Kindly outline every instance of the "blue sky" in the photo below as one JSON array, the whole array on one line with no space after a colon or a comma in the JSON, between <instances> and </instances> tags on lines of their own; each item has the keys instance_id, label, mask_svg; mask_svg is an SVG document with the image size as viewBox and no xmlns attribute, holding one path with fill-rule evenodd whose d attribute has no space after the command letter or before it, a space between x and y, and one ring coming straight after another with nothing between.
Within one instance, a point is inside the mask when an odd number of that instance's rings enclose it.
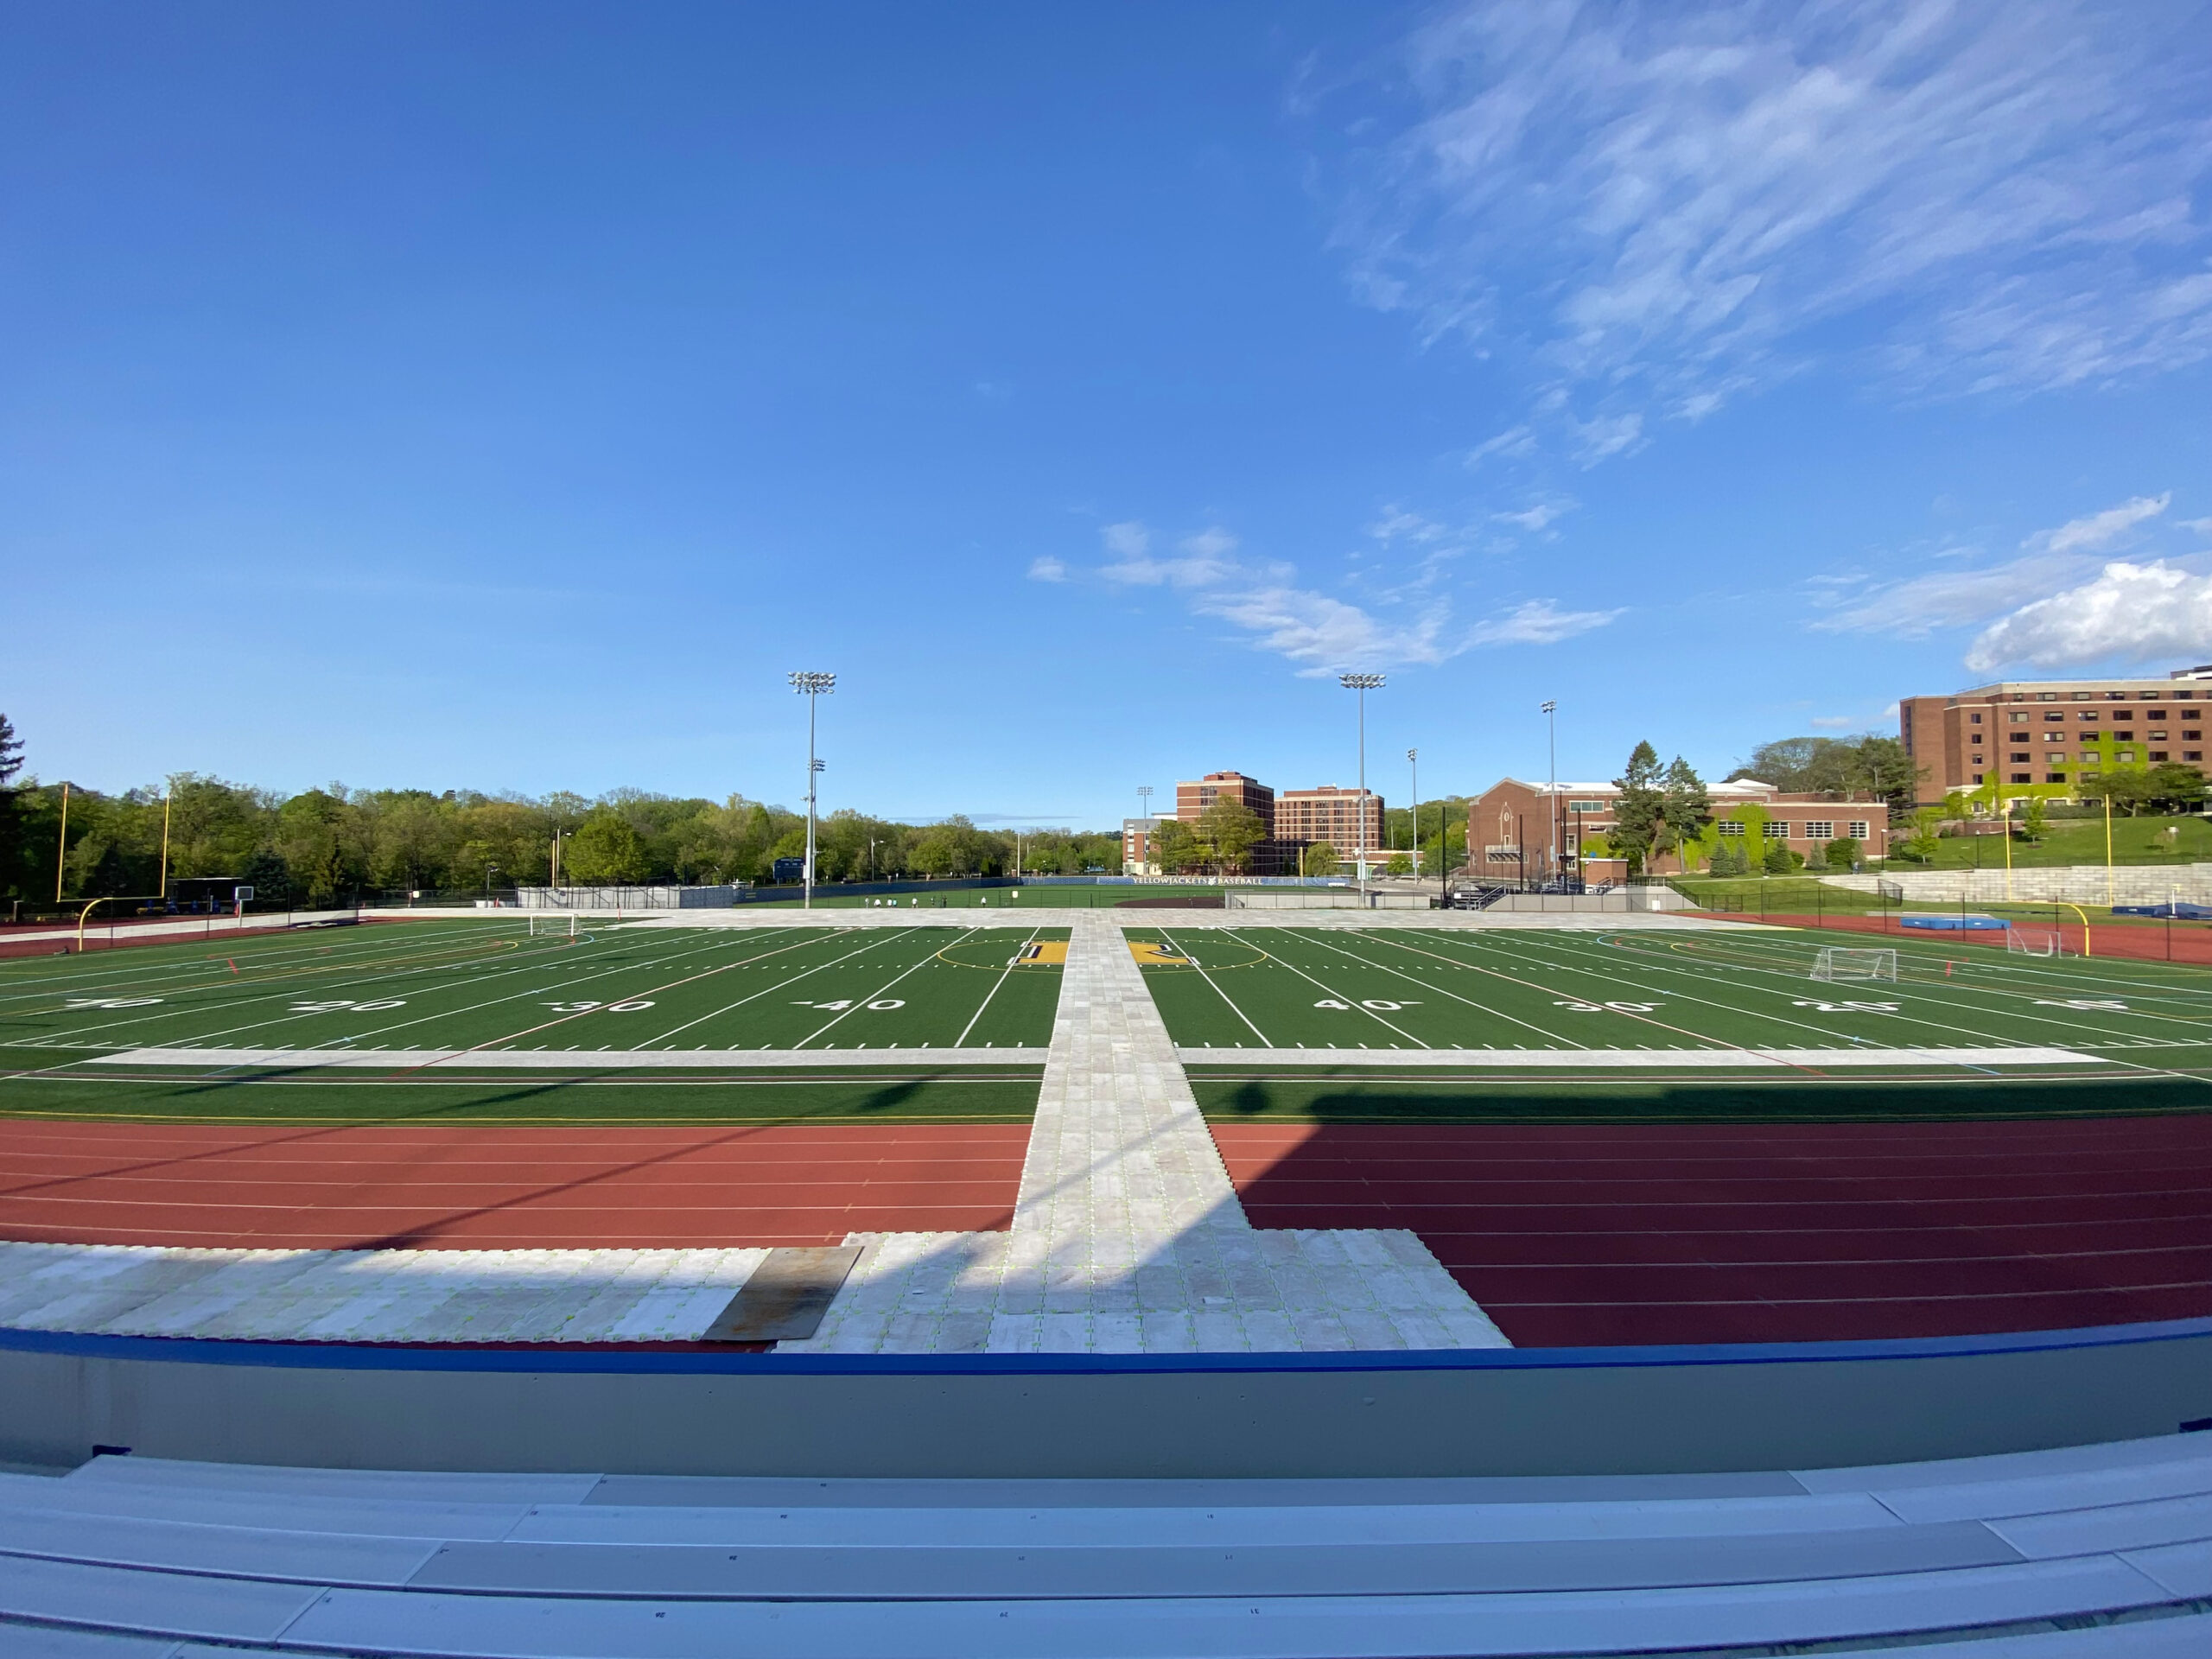
<instances>
[{"instance_id":1,"label":"blue sky","mask_svg":"<svg viewBox=\"0 0 2212 1659\"><path fill-rule=\"evenodd\" d=\"M1351 668L1391 677L1369 700L1370 780L1396 799L1415 745L1426 795L1543 767L1542 698L1559 699L1561 775L1612 776L1638 737L1717 774L1764 738L1892 727L1895 698L1997 677L2212 662L2212 13L2201 4L1388 6L1291 3L1184 6L9 6L0 16L0 555L10 610L0 692L41 775L118 788L185 769L262 782L799 797L804 727L788 670L839 672L823 710L824 808L1097 825L1135 810L1135 788L1234 766L1283 788L1353 779Z\"/></svg>"}]
</instances>

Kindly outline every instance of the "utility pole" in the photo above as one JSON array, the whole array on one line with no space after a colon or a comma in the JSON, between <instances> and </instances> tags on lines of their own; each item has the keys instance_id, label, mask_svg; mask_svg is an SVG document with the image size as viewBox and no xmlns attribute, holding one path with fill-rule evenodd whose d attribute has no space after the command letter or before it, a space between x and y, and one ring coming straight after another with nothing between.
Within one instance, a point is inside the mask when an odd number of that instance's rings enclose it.
<instances>
[{"instance_id":1,"label":"utility pole","mask_svg":"<svg viewBox=\"0 0 2212 1659\"><path fill-rule=\"evenodd\" d=\"M1539 706L1547 717L1549 753L1548 786L1549 797L1550 840L1548 875L1554 880L1557 879L1559 861L1559 804L1556 778L1555 700L1546 700Z\"/></svg>"},{"instance_id":2,"label":"utility pole","mask_svg":"<svg viewBox=\"0 0 2212 1659\"><path fill-rule=\"evenodd\" d=\"M804 875L804 907L810 910L815 876L817 807L817 779L823 765L816 756L816 699L820 696L833 693L836 676L832 672L795 671L789 674L788 680L796 693L806 696L809 703L809 764L806 796L807 825Z\"/></svg>"},{"instance_id":3,"label":"utility pole","mask_svg":"<svg viewBox=\"0 0 2212 1659\"><path fill-rule=\"evenodd\" d=\"M1371 673L1348 673L1340 675L1340 684L1357 692L1358 709L1358 798L1357 806L1357 875L1363 908L1368 897L1367 827L1366 808L1368 795L1364 782L1364 696L1367 690L1383 688L1387 677Z\"/></svg>"}]
</instances>

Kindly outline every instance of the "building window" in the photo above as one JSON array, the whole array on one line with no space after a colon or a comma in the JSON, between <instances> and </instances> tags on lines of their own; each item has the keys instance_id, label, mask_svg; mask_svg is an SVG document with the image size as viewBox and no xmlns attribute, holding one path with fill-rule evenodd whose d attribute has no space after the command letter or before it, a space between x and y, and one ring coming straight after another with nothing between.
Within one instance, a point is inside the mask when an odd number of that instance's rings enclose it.
<instances>
[{"instance_id":1,"label":"building window","mask_svg":"<svg viewBox=\"0 0 2212 1659\"><path fill-rule=\"evenodd\" d=\"M2170 760L2170 754L2168 751L2151 751L2149 759L2154 762L2162 762Z\"/></svg>"},{"instance_id":2,"label":"building window","mask_svg":"<svg viewBox=\"0 0 2212 1659\"><path fill-rule=\"evenodd\" d=\"M1851 837L1863 842L1868 838L1870 832L1870 824L1868 821L1851 821L1848 825L1848 832ZM1977 776L1975 781L1979 782L1982 780Z\"/></svg>"},{"instance_id":3,"label":"building window","mask_svg":"<svg viewBox=\"0 0 2212 1659\"><path fill-rule=\"evenodd\" d=\"M2133 751L2121 751L2116 756L2116 760L2122 764L2135 764L2139 757Z\"/></svg>"},{"instance_id":4,"label":"building window","mask_svg":"<svg viewBox=\"0 0 2212 1659\"><path fill-rule=\"evenodd\" d=\"M1719 833L1724 836L1740 836L1744 835L1745 827L1741 822L1728 821L1719 823L1717 826Z\"/></svg>"},{"instance_id":5,"label":"building window","mask_svg":"<svg viewBox=\"0 0 2212 1659\"><path fill-rule=\"evenodd\" d=\"M2118 691L2112 691L2105 694L2107 700L2120 701L2125 700L2126 693Z\"/></svg>"},{"instance_id":6,"label":"building window","mask_svg":"<svg viewBox=\"0 0 2212 1659\"><path fill-rule=\"evenodd\" d=\"M2031 774L2024 772L2012 772L2008 779L2010 782L2018 784L2029 784L2032 782Z\"/></svg>"},{"instance_id":7,"label":"building window","mask_svg":"<svg viewBox=\"0 0 2212 1659\"><path fill-rule=\"evenodd\" d=\"M2033 754L2024 752L2014 752L2008 754L2009 760L2015 764L2031 761ZM2013 781L2027 781L2024 779L2016 779Z\"/></svg>"},{"instance_id":8,"label":"building window","mask_svg":"<svg viewBox=\"0 0 2212 1659\"><path fill-rule=\"evenodd\" d=\"M2146 734L2151 741L2163 741L2167 740L2167 734L2166 731L2153 729Z\"/></svg>"},{"instance_id":9,"label":"building window","mask_svg":"<svg viewBox=\"0 0 2212 1659\"><path fill-rule=\"evenodd\" d=\"M2057 772L2053 772L2046 774L2046 781L2054 784L2059 784L2065 782L2065 773Z\"/></svg>"},{"instance_id":10,"label":"building window","mask_svg":"<svg viewBox=\"0 0 2212 1659\"><path fill-rule=\"evenodd\" d=\"M2202 760L2202 751L2196 751L2184 750L2183 754L2183 760L2189 761L2198 761Z\"/></svg>"},{"instance_id":11,"label":"building window","mask_svg":"<svg viewBox=\"0 0 2212 1659\"><path fill-rule=\"evenodd\" d=\"M2080 762L2084 766L2093 766L2098 763L2099 758L2094 753L2085 752L2079 754L2078 758Z\"/></svg>"},{"instance_id":12,"label":"building window","mask_svg":"<svg viewBox=\"0 0 2212 1659\"><path fill-rule=\"evenodd\" d=\"M2044 741L2053 743L2063 742L2066 741L2063 732L2054 731L2044 734Z\"/></svg>"},{"instance_id":13,"label":"building window","mask_svg":"<svg viewBox=\"0 0 2212 1659\"><path fill-rule=\"evenodd\" d=\"M2062 710L2045 713L2044 718L2046 722L2056 722L2063 721L2065 717Z\"/></svg>"},{"instance_id":14,"label":"building window","mask_svg":"<svg viewBox=\"0 0 2212 1659\"><path fill-rule=\"evenodd\" d=\"M2030 715L2023 711L2013 711L2008 716L2008 723L2024 723L2029 721Z\"/></svg>"},{"instance_id":15,"label":"building window","mask_svg":"<svg viewBox=\"0 0 2212 1659\"><path fill-rule=\"evenodd\" d=\"M2042 702L2058 701L2059 694L2053 692L2036 693L2036 699Z\"/></svg>"},{"instance_id":16,"label":"building window","mask_svg":"<svg viewBox=\"0 0 2212 1659\"><path fill-rule=\"evenodd\" d=\"M2153 691L2145 691L2139 694L2141 701L2155 701L2158 699L2159 693Z\"/></svg>"},{"instance_id":17,"label":"building window","mask_svg":"<svg viewBox=\"0 0 2212 1659\"><path fill-rule=\"evenodd\" d=\"M1770 821L1765 827L1765 834L1770 839L1787 839L1791 836L1792 827L1789 823L1779 821Z\"/></svg>"},{"instance_id":18,"label":"building window","mask_svg":"<svg viewBox=\"0 0 2212 1659\"><path fill-rule=\"evenodd\" d=\"M2091 694L2086 691L2076 691L2071 695L2074 701L2084 701L2088 699Z\"/></svg>"},{"instance_id":19,"label":"building window","mask_svg":"<svg viewBox=\"0 0 2212 1659\"><path fill-rule=\"evenodd\" d=\"M1599 813L1607 810L1608 803L1598 800L1574 800L1568 803L1569 813Z\"/></svg>"},{"instance_id":20,"label":"building window","mask_svg":"<svg viewBox=\"0 0 2212 1659\"><path fill-rule=\"evenodd\" d=\"M1824 841L1834 838L1834 823L1827 821L1808 821L1803 827L1803 834L1807 839Z\"/></svg>"},{"instance_id":21,"label":"building window","mask_svg":"<svg viewBox=\"0 0 2212 1659\"><path fill-rule=\"evenodd\" d=\"M1984 774L1980 772L1974 772L1973 781L1978 785L1985 782Z\"/></svg>"},{"instance_id":22,"label":"building window","mask_svg":"<svg viewBox=\"0 0 2212 1659\"><path fill-rule=\"evenodd\" d=\"M2095 721L2099 718L2093 710L2085 710L2080 712L2077 717L2081 721Z\"/></svg>"},{"instance_id":23,"label":"building window","mask_svg":"<svg viewBox=\"0 0 2212 1659\"><path fill-rule=\"evenodd\" d=\"M1979 725L1983 722L1983 715L1978 711L1970 714L1969 720L1971 724Z\"/></svg>"},{"instance_id":24,"label":"building window","mask_svg":"<svg viewBox=\"0 0 2212 1659\"><path fill-rule=\"evenodd\" d=\"M2111 711L2113 719L2119 721L2130 721L2133 716L2133 710L2126 709L2120 709Z\"/></svg>"}]
</instances>

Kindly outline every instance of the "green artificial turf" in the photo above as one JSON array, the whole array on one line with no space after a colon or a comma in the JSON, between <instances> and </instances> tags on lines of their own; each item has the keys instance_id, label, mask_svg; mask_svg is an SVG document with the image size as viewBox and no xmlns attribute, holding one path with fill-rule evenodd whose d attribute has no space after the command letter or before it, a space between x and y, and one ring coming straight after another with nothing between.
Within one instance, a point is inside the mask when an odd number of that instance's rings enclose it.
<instances>
[{"instance_id":1,"label":"green artificial turf","mask_svg":"<svg viewBox=\"0 0 2212 1659\"><path fill-rule=\"evenodd\" d=\"M1048 1042L1062 971L1052 962L1015 962L1026 946L1065 941L1065 930L931 926L836 931L588 925L576 938L532 936L512 918L477 922L408 922L210 944L207 942L0 963L0 1115L130 1116L218 1120L801 1121L946 1121L1023 1117L1033 1110L1039 1065L938 1065L925 1056L1041 1048ZM734 1065L716 1056L759 1050L836 1053L829 1067ZM563 1065L555 1055L638 1052L683 1061L625 1068ZM301 1052L392 1057L365 1065L296 1065ZM189 1064L113 1063L149 1049Z\"/></svg>"},{"instance_id":2,"label":"green artificial turf","mask_svg":"<svg viewBox=\"0 0 2212 1659\"><path fill-rule=\"evenodd\" d=\"M1228 1119L1273 1113L1370 1121L1560 1122L1666 1117L1745 1119L1912 1117L2212 1109L2212 972L2148 963L2018 957L1936 941L1845 938L1807 930L1466 931L1288 927L1217 932L1167 927L1141 933L1182 957L1144 967L1147 982L1179 1048L1211 1051L1189 1058L1201 1108ZM1839 944L1897 950L1898 980L1834 984L1809 977L1818 950ZM1774 1054L1791 1069L1706 1065L1695 1051ZM1872 1049L1894 1055L1882 1065L1840 1065L1820 1055ZM1385 1055L1449 1055L1444 1066L1394 1065ZM2064 1053L2094 1055L2101 1064L2074 1065Z\"/></svg>"}]
</instances>

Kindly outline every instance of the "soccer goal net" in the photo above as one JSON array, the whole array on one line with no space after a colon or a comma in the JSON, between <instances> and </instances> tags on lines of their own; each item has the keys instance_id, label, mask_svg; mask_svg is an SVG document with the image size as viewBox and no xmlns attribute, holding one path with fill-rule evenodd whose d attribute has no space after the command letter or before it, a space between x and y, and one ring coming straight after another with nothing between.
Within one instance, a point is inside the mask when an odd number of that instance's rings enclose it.
<instances>
[{"instance_id":1,"label":"soccer goal net","mask_svg":"<svg viewBox=\"0 0 2212 1659\"><path fill-rule=\"evenodd\" d=\"M2008 929L2006 938L2008 953L2032 957L2056 957L2061 953L2061 935L2056 928L2024 927L2016 924Z\"/></svg>"},{"instance_id":2,"label":"soccer goal net","mask_svg":"<svg viewBox=\"0 0 2212 1659\"><path fill-rule=\"evenodd\" d=\"M573 915L533 915L529 918L529 932L531 937L550 936L573 938L577 934L579 918Z\"/></svg>"},{"instance_id":3,"label":"soccer goal net","mask_svg":"<svg viewBox=\"0 0 2212 1659\"><path fill-rule=\"evenodd\" d=\"M1817 982L1859 982L1885 980L1897 981L1897 952L1895 949L1828 946L1819 948L1810 977Z\"/></svg>"}]
</instances>

